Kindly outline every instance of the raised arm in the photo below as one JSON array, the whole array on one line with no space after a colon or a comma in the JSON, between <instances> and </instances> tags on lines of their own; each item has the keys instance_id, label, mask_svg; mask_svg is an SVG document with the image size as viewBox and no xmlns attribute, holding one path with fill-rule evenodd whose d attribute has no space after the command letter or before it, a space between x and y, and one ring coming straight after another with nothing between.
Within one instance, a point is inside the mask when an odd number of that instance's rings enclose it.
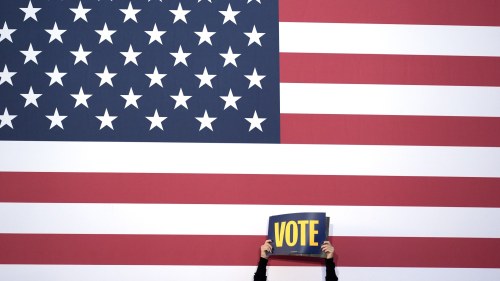
<instances>
[{"instance_id":1,"label":"raised arm","mask_svg":"<svg viewBox=\"0 0 500 281\"><path fill-rule=\"evenodd\" d=\"M326 275L325 280L328 281L335 281L339 280L335 272L335 264L333 260L334 248L329 241L325 241L322 245L321 247L322 251L326 253L325 266L326 264Z\"/></svg>"},{"instance_id":2,"label":"raised arm","mask_svg":"<svg viewBox=\"0 0 500 281\"><path fill-rule=\"evenodd\" d=\"M257 270L254 275L254 281L265 281L267 280L266 271L267 262L268 262L269 253L272 252L271 240L266 240L264 244L260 246L260 258Z\"/></svg>"}]
</instances>

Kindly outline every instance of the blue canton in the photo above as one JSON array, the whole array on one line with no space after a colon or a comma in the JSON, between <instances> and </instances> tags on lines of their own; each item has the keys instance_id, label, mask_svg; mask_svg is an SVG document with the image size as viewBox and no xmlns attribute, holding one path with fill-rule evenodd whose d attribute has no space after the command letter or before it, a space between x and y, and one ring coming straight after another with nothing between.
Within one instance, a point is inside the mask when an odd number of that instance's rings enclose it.
<instances>
[{"instance_id":1,"label":"blue canton","mask_svg":"<svg viewBox=\"0 0 500 281\"><path fill-rule=\"evenodd\" d=\"M220 142L279 143L279 80L278 1L216 0L120 1L25 0L19 1L0 1L0 140L84 141Z\"/></svg>"}]
</instances>

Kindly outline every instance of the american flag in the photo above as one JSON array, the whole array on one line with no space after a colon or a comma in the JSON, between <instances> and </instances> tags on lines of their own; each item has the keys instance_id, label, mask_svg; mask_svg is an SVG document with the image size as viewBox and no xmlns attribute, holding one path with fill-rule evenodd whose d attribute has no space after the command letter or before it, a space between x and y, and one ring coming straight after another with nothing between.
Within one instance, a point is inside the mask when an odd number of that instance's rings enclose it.
<instances>
[{"instance_id":1,"label":"american flag","mask_svg":"<svg viewBox=\"0 0 500 281\"><path fill-rule=\"evenodd\" d=\"M326 212L330 219L330 240L334 243L340 280L500 280L500 2L488 0L465 1L367 0L254 0L76 1L22 0L0 2L0 257L0 278L6 280L251 280L258 258L258 246L265 240L268 216L294 212ZM270 259L269 280L321 280L325 274L321 261Z\"/></svg>"}]
</instances>

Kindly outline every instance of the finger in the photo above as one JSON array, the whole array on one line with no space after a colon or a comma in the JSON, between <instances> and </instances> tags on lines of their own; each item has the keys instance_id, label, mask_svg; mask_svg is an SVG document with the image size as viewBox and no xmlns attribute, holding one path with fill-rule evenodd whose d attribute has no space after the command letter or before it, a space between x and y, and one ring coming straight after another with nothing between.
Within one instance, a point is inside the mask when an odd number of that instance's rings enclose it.
<instances>
[{"instance_id":1,"label":"finger","mask_svg":"<svg viewBox=\"0 0 500 281\"><path fill-rule=\"evenodd\" d=\"M269 239L264 242L266 243L271 243L273 241Z\"/></svg>"}]
</instances>

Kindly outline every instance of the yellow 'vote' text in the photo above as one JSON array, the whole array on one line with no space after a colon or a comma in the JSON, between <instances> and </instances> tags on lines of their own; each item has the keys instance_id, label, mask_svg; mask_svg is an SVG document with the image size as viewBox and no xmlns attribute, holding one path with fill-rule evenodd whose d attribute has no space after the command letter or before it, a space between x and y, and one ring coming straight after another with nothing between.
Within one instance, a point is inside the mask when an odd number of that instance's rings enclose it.
<instances>
[{"instance_id":1,"label":"yellow 'vote' text","mask_svg":"<svg viewBox=\"0 0 500 281\"><path fill-rule=\"evenodd\" d=\"M318 230L314 227L320 222L317 220L297 220L299 221L277 222L274 223L275 233L276 247L283 247L283 243L285 242L287 246L291 247L295 246L299 241L301 246L318 246L318 242L314 240L316 234L318 234ZM307 236L310 238L307 241Z\"/></svg>"}]
</instances>

